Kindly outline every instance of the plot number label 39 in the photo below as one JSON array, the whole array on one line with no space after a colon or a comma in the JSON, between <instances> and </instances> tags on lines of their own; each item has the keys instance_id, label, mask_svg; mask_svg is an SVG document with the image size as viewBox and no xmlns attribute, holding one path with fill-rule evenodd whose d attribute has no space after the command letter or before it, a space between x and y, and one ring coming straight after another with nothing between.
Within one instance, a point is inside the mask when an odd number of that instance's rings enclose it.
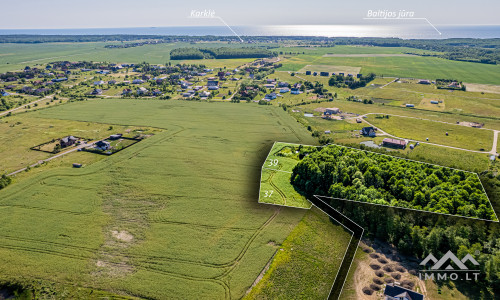
<instances>
[{"instance_id":1,"label":"plot number label 39","mask_svg":"<svg viewBox=\"0 0 500 300\"><path fill-rule=\"evenodd\" d=\"M278 164L278 159L270 159L268 165L269 166L277 166Z\"/></svg>"}]
</instances>

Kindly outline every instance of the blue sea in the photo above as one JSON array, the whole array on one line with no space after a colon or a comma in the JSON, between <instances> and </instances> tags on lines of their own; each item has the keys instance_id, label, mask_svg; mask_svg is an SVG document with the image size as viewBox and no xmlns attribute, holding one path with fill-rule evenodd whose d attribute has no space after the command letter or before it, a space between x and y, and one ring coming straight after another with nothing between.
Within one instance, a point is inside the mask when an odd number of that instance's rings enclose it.
<instances>
[{"instance_id":1,"label":"blue sea","mask_svg":"<svg viewBox=\"0 0 500 300\"><path fill-rule=\"evenodd\" d=\"M313 36L336 37L396 37L404 39L434 39L457 38L500 38L500 25L434 25L435 29L427 23L417 24L403 24L393 21L388 24L354 25L280 25L258 26L231 26L235 33L243 37L248 36ZM234 34L227 26L174 26L172 27L146 27L124 28L90 28L68 29L0 29L0 35L13 34L63 35L95 35L118 34L149 35L176 35L199 36L211 35L218 36L230 36Z\"/></svg>"}]
</instances>

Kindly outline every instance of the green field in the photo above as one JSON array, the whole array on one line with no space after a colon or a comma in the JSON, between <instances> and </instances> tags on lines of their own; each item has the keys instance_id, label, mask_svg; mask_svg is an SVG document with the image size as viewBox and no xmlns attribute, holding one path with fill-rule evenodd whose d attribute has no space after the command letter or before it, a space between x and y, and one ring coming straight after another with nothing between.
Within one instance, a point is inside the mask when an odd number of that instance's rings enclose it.
<instances>
[{"instance_id":1,"label":"green field","mask_svg":"<svg viewBox=\"0 0 500 300\"><path fill-rule=\"evenodd\" d=\"M454 61L433 57L422 57L418 56L406 57L324 57L317 55L302 55L293 56L283 61L283 71L298 71L308 65L323 65L342 66L361 67L361 73L365 74L370 73L374 73L380 76L388 76L429 79L448 78L473 83L496 84L500 84L500 66L475 63Z\"/></svg>"},{"instance_id":2,"label":"green field","mask_svg":"<svg viewBox=\"0 0 500 300\"><path fill-rule=\"evenodd\" d=\"M298 143L312 142L310 135L279 108L246 104L216 103L194 103L181 101L133 100L113 100L108 99L72 103L31 113L30 117L38 118L41 124L47 124L48 120L65 120L87 122L103 122L117 126L151 126L164 130L114 155L89 164L80 169L74 169L68 164L55 168L41 167L16 179L15 183L0 192L0 280L24 283L37 278L64 285L78 281L79 286L109 291L116 294L152 298L241 298L277 249L304 215L305 210L283 209L257 203L259 171L273 141L282 140ZM232 122L239 125L228 127Z\"/></svg>"},{"instance_id":3,"label":"green field","mask_svg":"<svg viewBox=\"0 0 500 300\"><path fill-rule=\"evenodd\" d=\"M119 63L135 63L146 62L154 64L164 64L170 60L170 51L175 48L188 47L193 45L186 43L178 43L150 45L146 45L138 47L124 48L103 48L106 45L117 43L93 42L88 43L53 43L31 44L0 44L0 72L12 71L22 69L27 65L33 66L33 65L57 61L103 61ZM218 60L175 61L175 63L187 63L204 64L210 67L214 67L227 66L228 68L240 66L242 62L252 61L252 59L240 59L228 60L224 59ZM215 43L202 43L203 48L216 47L239 47L239 44Z\"/></svg>"},{"instance_id":4,"label":"green field","mask_svg":"<svg viewBox=\"0 0 500 300\"><path fill-rule=\"evenodd\" d=\"M441 145L445 145L459 148L477 151L483 150L490 151L493 143L493 130L480 129L450 124L442 123L414 118L391 116L388 118L377 118L376 115L370 115L365 119L375 126L392 135L403 138L413 139L419 141L425 141L428 137L428 142Z\"/></svg>"},{"instance_id":5,"label":"green field","mask_svg":"<svg viewBox=\"0 0 500 300\"><path fill-rule=\"evenodd\" d=\"M329 294L337 272L341 263L352 234L346 231L339 225L332 222L328 216L318 209L314 207L306 213L304 217L278 250L266 273L254 288L244 299L326 299Z\"/></svg>"}]
</instances>

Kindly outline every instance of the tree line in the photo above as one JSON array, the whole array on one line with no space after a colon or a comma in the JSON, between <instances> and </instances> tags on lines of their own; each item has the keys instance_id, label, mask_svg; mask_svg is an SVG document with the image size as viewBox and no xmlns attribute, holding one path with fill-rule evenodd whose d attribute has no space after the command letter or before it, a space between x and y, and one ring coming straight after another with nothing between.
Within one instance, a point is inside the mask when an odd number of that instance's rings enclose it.
<instances>
[{"instance_id":1,"label":"tree line","mask_svg":"<svg viewBox=\"0 0 500 300\"><path fill-rule=\"evenodd\" d=\"M249 47L232 48L228 47L221 47L219 48L181 48L173 49L170 53L170 58L173 60L196 59L221 59L244 58L262 58L273 57L277 54L265 48Z\"/></svg>"}]
</instances>

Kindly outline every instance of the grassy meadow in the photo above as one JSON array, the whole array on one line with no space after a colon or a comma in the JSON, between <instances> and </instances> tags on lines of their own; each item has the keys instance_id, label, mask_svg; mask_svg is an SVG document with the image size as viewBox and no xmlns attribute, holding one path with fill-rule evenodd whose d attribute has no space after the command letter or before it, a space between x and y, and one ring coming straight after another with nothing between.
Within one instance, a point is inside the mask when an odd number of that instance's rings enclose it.
<instances>
[{"instance_id":1,"label":"grassy meadow","mask_svg":"<svg viewBox=\"0 0 500 300\"><path fill-rule=\"evenodd\" d=\"M305 215L298 225L283 243L270 264L268 270L252 290L242 299L327 299L348 245L352 234L344 230L340 225L333 223L327 215L314 206Z\"/></svg>"},{"instance_id":2,"label":"grassy meadow","mask_svg":"<svg viewBox=\"0 0 500 300\"><path fill-rule=\"evenodd\" d=\"M69 164L53 168L43 166L16 178L14 183L0 192L0 279L17 282L24 282L39 278L62 285L78 281L83 287L102 290L119 295L152 298L240 298L246 293L265 265L305 214L304 210L281 208L257 203L260 168L273 142L279 140L297 143L314 143L309 133L278 108L240 103L196 103L180 101L134 100L114 100L106 99L77 102L19 115L14 118L28 117L38 120L44 128L53 123L66 121L73 126L103 124L101 130L109 126L148 126L162 129L152 136L114 155L92 162L80 169L71 168ZM15 149L23 149L26 145L18 144Z\"/></svg>"}]
</instances>

